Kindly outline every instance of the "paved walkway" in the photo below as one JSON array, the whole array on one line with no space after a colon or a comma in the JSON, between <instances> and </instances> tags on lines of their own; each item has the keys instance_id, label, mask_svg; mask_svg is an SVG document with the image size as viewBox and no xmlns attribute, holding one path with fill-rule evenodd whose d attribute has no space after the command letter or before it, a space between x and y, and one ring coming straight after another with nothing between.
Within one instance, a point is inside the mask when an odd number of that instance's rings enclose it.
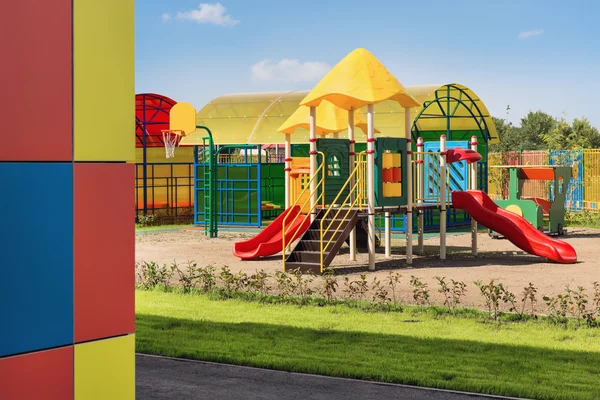
<instances>
[{"instance_id":1,"label":"paved walkway","mask_svg":"<svg viewBox=\"0 0 600 400\"><path fill-rule=\"evenodd\" d=\"M323 400L340 399L383 400L391 399L414 400L470 400L494 397L481 396L464 393L442 391L405 386L319 376L211 363L191 361L141 355L136 355L136 375L137 398L145 400L174 399L194 399L229 400L233 399L290 400Z\"/></svg>"}]
</instances>

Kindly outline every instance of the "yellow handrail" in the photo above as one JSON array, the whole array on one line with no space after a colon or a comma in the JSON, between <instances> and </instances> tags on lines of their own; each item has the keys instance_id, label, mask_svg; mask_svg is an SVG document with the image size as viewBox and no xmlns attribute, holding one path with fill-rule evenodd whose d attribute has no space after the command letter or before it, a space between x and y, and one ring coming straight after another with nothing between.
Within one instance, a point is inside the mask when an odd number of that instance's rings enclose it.
<instances>
[{"instance_id":1,"label":"yellow handrail","mask_svg":"<svg viewBox=\"0 0 600 400\"><path fill-rule=\"evenodd\" d=\"M314 180L318 178L315 189L318 195L314 205L309 209L308 216L319 206L324 207L324 196L325 192L324 187L324 170L325 160L323 152L318 152L317 156L321 155L321 165L317 168L315 173L306 184L304 188L293 204L288 208L291 209L299 205L299 203L308 188L310 194L300 207L302 211L308 203L309 205L313 194L310 190L311 184ZM282 257L283 267L285 270L285 264L286 254L289 247L293 242L293 240L286 244L286 234L290 232L286 230L286 222L289 216L289 212L284 218L282 226ZM303 213L299 212L294 218L289 225L290 229L291 229L298 218ZM294 238L299 231L302 225L299 225L291 237Z\"/></svg>"},{"instance_id":2,"label":"yellow handrail","mask_svg":"<svg viewBox=\"0 0 600 400\"><path fill-rule=\"evenodd\" d=\"M324 266L324 254L335 236L342 226L342 222L346 220L350 213L357 205L359 209L367 205L366 200L366 192L364 189L364 182L366 174L366 152L361 152L358 156L357 164L340 190L321 218L320 225L320 271L323 272ZM350 203L348 208L345 214L330 238L324 246L323 241L324 236L330 229L333 223L339 215L343 207L353 195L356 190L356 196ZM330 222L324 230L324 222L326 218L333 209L340 197L348 186L348 193ZM354 185L350 188L350 182L355 179Z\"/></svg>"}]
</instances>

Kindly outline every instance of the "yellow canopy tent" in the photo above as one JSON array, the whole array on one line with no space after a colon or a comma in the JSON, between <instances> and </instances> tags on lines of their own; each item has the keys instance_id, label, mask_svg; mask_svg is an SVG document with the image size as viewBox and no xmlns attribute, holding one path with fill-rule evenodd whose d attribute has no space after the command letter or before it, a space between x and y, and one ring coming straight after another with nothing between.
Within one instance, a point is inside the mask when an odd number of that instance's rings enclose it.
<instances>
[{"instance_id":1,"label":"yellow canopy tent","mask_svg":"<svg viewBox=\"0 0 600 400\"><path fill-rule=\"evenodd\" d=\"M197 124L210 127L216 144L282 144L285 136L278 132L279 127L297 110L301 101L308 95L309 91L278 92L223 95L212 100L197 113ZM447 129L447 122L449 118L451 131L469 131L491 144L499 142L497 131L486 105L474 91L462 84L406 86L406 91L423 105L412 109L413 137L419 136L417 132L436 131L444 133ZM388 100L375 105L376 125L382 136L397 137L404 137L404 108L394 101ZM197 131L182 139L182 145L201 145L204 132ZM308 130L300 126L292 135L292 143L308 143ZM357 129L355 133L357 142L364 142L367 135ZM346 131L342 131L339 136L344 137ZM366 107L362 107L360 112L366 112Z\"/></svg>"}]
</instances>

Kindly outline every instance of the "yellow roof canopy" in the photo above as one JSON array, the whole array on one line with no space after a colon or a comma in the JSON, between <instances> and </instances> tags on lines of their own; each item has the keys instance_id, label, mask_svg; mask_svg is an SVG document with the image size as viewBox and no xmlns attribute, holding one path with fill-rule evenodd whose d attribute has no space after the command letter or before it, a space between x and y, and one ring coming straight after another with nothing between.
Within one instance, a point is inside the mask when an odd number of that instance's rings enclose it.
<instances>
[{"instance_id":1,"label":"yellow roof canopy","mask_svg":"<svg viewBox=\"0 0 600 400\"><path fill-rule=\"evenodd\" d=\"M338 63L315 87L302 101L301 105L309 107L316 107L324 100L328 100L339 107L347 110L358 109L369 104L375 104L387 100L395 101L403 107L416 107L421 104L410 95L404 87L375 56L365 49L360 48L353 51Z\"/></svg>"},{"instance_id":2,"label":"yellow roof canopy","mask_svg":"<svg viewBox=\"0 0 600 400\"><path fill-rule=\"evenodd\" d=\"M337 133L347 130L348 126L348 111L342 109L328 101L322 101L320 105L316 108L316 134L322 136L331 133ZM309 131L310 126L309 122L310 114L310 107L300 106L284 123L277 131L288 134L294 133L297 129L302 128ZM367 121L364 115L359 109L354 112L354 124L358 127L366 134L367 130Z\"/></svg>"},{"instance_id":3,"label":"yellow roof canopy","mask_svg":"<svg viewBox=\"0 0 600 400\"><path fill-rule=\"evenodd\" d=\"M197 112L196 123L210 128L216 144L275 144L284 142L284 136L277 131L291 115L296 112L301 101L308 95L309 91L289 91L285 92L239 94L226 95L214 99ZM473 132L468 135L487 135L488 144L498 143L498 135L489 111L481 99L468 87L458 84L430 85L407 86L406 91L423 105L418 108L413 108L411 112L413 123L413 136L417 137L420 132L430 131L447 132L447 114L450 109L450 129L454 131ZM404 137L404 108L395 101L388 100L375 105L376 123L381 136ZM202 145L202 137L206 135L205 131L198 130L181 139L181 145ZM292 143L308 143L309 131L303 127L298 127L292 135ZM357 129L355 133L357 141L365 141L367 136ZM319 123L319 113L317 113L317 123ZM360 110L366 112L366 107Z\"/></svg>"}]
</instances>

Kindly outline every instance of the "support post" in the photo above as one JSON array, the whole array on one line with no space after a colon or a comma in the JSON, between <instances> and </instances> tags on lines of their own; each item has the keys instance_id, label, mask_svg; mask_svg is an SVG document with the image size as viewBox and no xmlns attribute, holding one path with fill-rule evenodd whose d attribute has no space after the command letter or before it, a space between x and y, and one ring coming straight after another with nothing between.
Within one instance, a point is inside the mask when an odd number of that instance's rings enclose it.
<instances>
[{"instance_id":1,"label":"support post","mask_svg":"<svg viewBox=\"0 0 600 400\"><path fill-rule=\"evenodd\" d=\"M291 168L291 163L292 159L291 154L291 134L285 134L285 146L284 151L285 159L284 157L285 165L284 169L285 171L285 209L289 208L291 204L291 180L290 176Z\"/></svg>"},{"instance_id":2,"label":"support post","mask_svg":"<svg viewBox=\"0 0 600 400\"><path fill-rule=\"evenodd\" d=\"M412 265L413 254L412 249L412 244L413 214L412 216L413 208L413 192L412 151L411 120L411 110L407 107L405 110L405 136L407 140L406 163L406 174L407 178L406 183L407 205L406 226L405 225L406 237L406 265Z\"/></svg>"},{"instance_id":3,"label":"support post","mask_svg":"<svg viewBox=\"0 0 600 400\"><path fill-rule=\"evenodd\" d=\"M447 187L446 178L447 174L446 169L446 136L441 134L440 139L440 260L446 260L446 238L447 216Z\"/></svg>"},{"instance_id":4,"label":"support post","mask_svg":"<svg viewBox=\"0 0 600 400\"><path fill-rule=\"evenodd\" d=\"M418 205L424 203L424 153L424 141L422 137L417 138L417 150L418 154L417 159L417 194L418 198L417 203ZM418 250L419 254L424 255L424 215L422 209L418 209Z\"/></svg>"},{"instance_id":5,"label":"support post","mask_svg":"<svg viewBox=\"0 0 600 400\"><path fill-rule=\"evenodd\" d=\"M310 177L311 181L310 188L310 198L311 218L313 222L316 217L316 213L317 191L316 192L317 184L317 179L315 176L317 168L316 129L316 107L310 107L310 135L309 139L310 143Z\"/></svg>"},{"instance_id":6,"label":"support post","mask_svg":"<svg viewBox=\"0 0 600 400\"><path fill-rule=\"evenodd\" d=\"M385 257L387 258L391 258L391 213L389 212L385 212Z\"/></svg>"},{"instance_id":7,"label":"support post","mask_svg":"<svg viewBox=\"0 0 600 400\"><path fill-rule=\"evenodd\" d=\"M474 218L471 218L471 229L472 251L472 255L476 257L478 252L477 247L477 239L478 225ZM471 167L471 175L470 190L477 190L477 162L473 162L470 167ZM470 146L471 144L471 150L477 151L478 142L476 136L472 136Z\"/></svg>"},{"instance_id":8,"label":"support post","mask_svg":"<svg viewBox=\"0 0 600 400\"><path fill-rule=\"evenodd\" d=\"M375 270L375 213L374 207L375 199L374 176L374 155L375 151L374 124L374 108L373 104L368 104L368 111L367 156L367 191L368 213L368 241L369 263L368 270L373 271Z\"/></svg>"},{"instance_id":9,"label":"support post","mask_svg":"<svg viewBox=\"0 0 600 400\"><path fill-rule=\"evenodd\" d=\"M354 127L354 110L348 110L348 128L349 150L349 168L351 172L355 170L355 150ZM356 261L356 227L354 227L350 234L350 261ZM355 183L355 179L354 175L351 175L349 184L350 188L350 203L353 204L356 198L354 187Z\"/></svg>"}]
</instances>

